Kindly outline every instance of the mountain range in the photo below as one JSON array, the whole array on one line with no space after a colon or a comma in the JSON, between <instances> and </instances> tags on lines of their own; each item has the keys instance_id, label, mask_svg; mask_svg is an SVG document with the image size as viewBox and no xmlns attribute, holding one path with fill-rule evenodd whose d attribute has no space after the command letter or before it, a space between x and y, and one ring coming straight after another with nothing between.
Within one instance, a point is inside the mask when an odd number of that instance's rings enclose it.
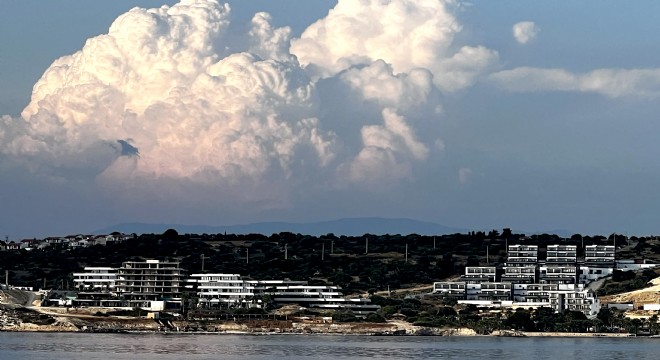
<instances>
[{"instance_id":1,"label":"mountain range","mask_svg":"<svg viewBox=\"0 0 660 360\"><path fill-rule=\"evenodd\" d=\"M168 229L174 229L181 233L211 234L220 233L245 234L255 233L269 235L274 233L289 232L317 236L332 233L336 235L359 236L366 234L380 235L385 234L399 234L440 235L466 232L470 230L449 227L435 223L402 218L366 218L347 218L329 221L303 223L281 222L262 222L246 224L221 226L197 225L168 224L128 223L119 224L94 231L95 234L107 234L112 232L133 233L139 234L148 233L162 233Z\"/></svg>"},{"instance_id":2,"label":"mountain range","mask_svg":"<svg viewBox=\"0 0 660 360\"><path fill-rule=\"evenodd\" d=\"M366 234L380 235L387 234L394 234L443 235L459 233L466 233L470 231L489 231L489 229L469 229L450 227L432 222L401 218L359 217L361 218L346 218L335 220L303 223L285 222L261 222L245 224L217 226L203 225L131 223L123 223L94 231L95 234L106 234L117 231L122 233L155 234L162 233L168 229L173 229L182 234L188 233L193 234L215 234L219 233L242 234L250 234L254 233L268 235L275 233L286 232L298 233L307 235L318 236L332 233L338 236L344 235L349 236L360 236ZM514 233L535 234L547 233L569 238L573 233L564 229L530 232L514 230Z\"/></svg>"}]
</instances>

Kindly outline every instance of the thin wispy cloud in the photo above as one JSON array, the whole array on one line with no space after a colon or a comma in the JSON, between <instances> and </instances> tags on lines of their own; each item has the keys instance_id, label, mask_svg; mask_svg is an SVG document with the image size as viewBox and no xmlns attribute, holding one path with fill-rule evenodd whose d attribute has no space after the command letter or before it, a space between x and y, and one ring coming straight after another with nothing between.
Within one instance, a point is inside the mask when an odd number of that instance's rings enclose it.
<instances>
[{"instance_id":1,"label":"thin wispy cloud","mask_svg":"<svg viewBox=\"0 0 660 360\"><path fill-rule=\"evenodd\" d=\"M576 73L563 69L550 69L527 67L521 67L490 74L489 79L499 86L507 90L515 92L533 92L556 91L579 92L596 93L613 98L627 97L650 98L657 98L660 94L660 69L599 69L584 73Z\"/></svg>"}]
</instances>

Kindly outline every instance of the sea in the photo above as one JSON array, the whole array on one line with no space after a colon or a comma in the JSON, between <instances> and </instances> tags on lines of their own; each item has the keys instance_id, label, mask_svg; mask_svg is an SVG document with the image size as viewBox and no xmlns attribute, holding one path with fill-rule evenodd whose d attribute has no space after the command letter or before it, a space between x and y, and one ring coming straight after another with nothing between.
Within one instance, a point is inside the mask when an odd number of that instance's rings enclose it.
<instances>
[{"instance_id":1,"label":"sea","mask_svg":"<svg viewBox=\"0 0 660 360\"><path fill-rule=\"evenodd\" d=\"M0 359L70 359L74 360L115 359L335 359L521 359L529 360L552 359L608 360L613 359L660 359L660 338L566 338L544 337L491 337L487 336L469 337L415 337L335 335L275 335L181 334L141 333L131 334L49 333L18 333L6 332L0 334Z\"/></svg>"}]
</instances>

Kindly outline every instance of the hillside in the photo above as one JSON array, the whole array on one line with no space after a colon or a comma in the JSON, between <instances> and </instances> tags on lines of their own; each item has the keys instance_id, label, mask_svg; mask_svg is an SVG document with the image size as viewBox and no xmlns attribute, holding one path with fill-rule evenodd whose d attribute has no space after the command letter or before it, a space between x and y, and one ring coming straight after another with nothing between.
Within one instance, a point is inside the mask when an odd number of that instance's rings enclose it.
<instances>
[{"instance_id":1,"label":"hillside","mask_svg":"<svg viewBox=\"0 0 660 360\"><path fill-rule=\"evenodd\" d=\"M72 273L81 271L85 266L100 266L119 267L124 261L146 259L167 259L180 261L182 267L190 272L238 273L247 278L306 280L312 283L339 285L349 293L360 293L400 289L442 280L462 274L466 265L472 266L503 263L506 256L506 244L521 243L543 245L560 243L578 245L605 244L612 243L611 239L600 236L591 237L576 235L567 240L554 235L541 235L525 236L506 229L501 233L497 231L432 236L388 234L384 235L338 236L331 234L316 236L288 232L276 233L268 236L259 234L179 234L174 229L158 234L136 235L123 242L89 247L73 248L57 245L42 249L0 252L0 271L9 270L9 280L12 285L39 288L69 289L73 287ZM642 252L648 260L659 261L658 241L654 238L633 238L617 242L617 248L629 258Z\"/></svg>"},{"instance_id":2,"label":"hillside","mask_svg":"<svg viewBox=\"0 0 660 360\"><path fill-rule=\"evenodd\" d=\"M600 299L603 304L614 303L634 303L635 308L643 306L645 304L658 303L660 300L660 277L654 279L650 282L652 285L646 288L613 295L602 296Z\"/></svg>"}]
</instances>

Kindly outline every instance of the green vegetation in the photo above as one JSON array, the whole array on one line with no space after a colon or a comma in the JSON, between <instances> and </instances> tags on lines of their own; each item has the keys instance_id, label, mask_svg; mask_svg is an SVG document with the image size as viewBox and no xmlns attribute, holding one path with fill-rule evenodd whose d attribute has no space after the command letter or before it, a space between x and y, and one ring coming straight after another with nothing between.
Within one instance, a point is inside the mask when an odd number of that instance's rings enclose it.
<instances>
[{"instance_id":1,"label":"green vegetation","mask_svg":"<svg viewBox=\"0 0 660 360\"><path fill-rule=\"evenodd\" d=\"M623 271L615 270L611 279L606 280L604 284L598 291L598 295L600 296L623 293L641 289L649 286L649 281L660 276L660 269L646 269L641 272Z\"/></svg>"},{"instance_id":2,"label":"green vegetation","mask_svg":"<svg viewBox=\"0 0 660 360\"><path fill-rule=\"evenodd\" d=\"M373 293L389 289L393 290L419 284L427 284L461 274L466 265L482 265L500 263L506 259L505 244L520 243L541 245L554 244L590 245L612 243L612 239L601 236L590 237L577 235L567 239L545 234L528 237L513 233L509 230L447 235L437 237L416 235L369 235L351 237L328 234L319 237L285 232L268 236L257 234L242 235L228 234L180 234L171 229L162 234L144 234L120 243L73 249L58 244L42 250L0 251L0 271L9 270L10 284L42 288L46 279L46 288L65 289L73 287L72 273L80 271L86 266L102 266L119 267L124 260L167 259L180 261L182 267L192 273L204 272L237 273L252 279L277 279L308 280L312 284L332 284L341 286L346 293ZM660 261L660 252L652 253L647 249L660 247L659 241L654 238L633 238L628 241L616 241L620 257L636 258L641 254L648 259Z\"/></svg>"}]
</instances>

